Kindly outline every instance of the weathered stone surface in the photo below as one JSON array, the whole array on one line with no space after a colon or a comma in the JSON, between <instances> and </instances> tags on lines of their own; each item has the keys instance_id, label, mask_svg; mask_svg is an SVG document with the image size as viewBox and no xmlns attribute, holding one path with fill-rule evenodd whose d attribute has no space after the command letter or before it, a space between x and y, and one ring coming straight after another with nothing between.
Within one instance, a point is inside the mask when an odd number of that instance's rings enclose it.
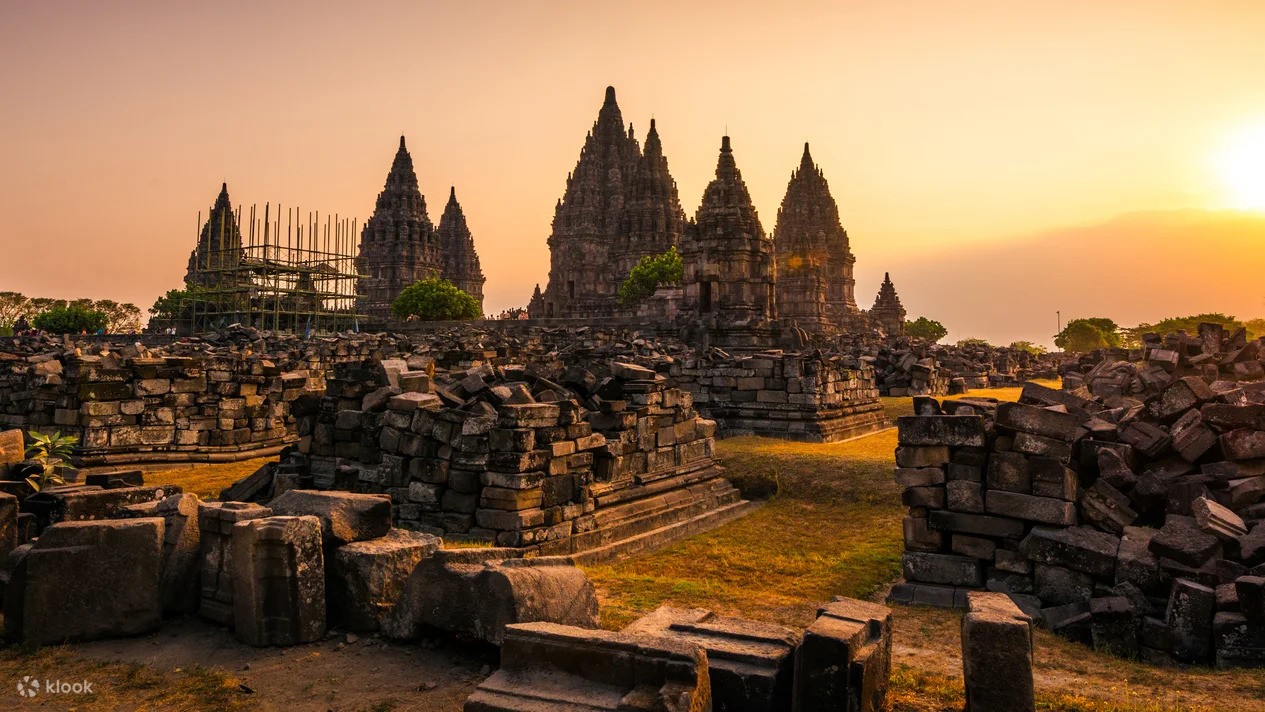
<instances>
[{"instance_id":1,"label":"weathered stone surface","mask_svg":"<svg viewBox=\"0 0 1265 712\"><path fill-rule=\"evenodd\" d=\"M777 625L717 615L704 609L680 609L664 606L624 627L623 633L676 640L700 647L706 651L714 708L739 712L754 712L768 710L787 710L791 709L794 653L802 637L802 633Z\"/></svg>"},{"instance_id":2,"label":"weathered stone surface","mask_svg":"<svg viewBox=\"0 0 1265 712\"><path fill-rule=\"evenodd\" d=\"M1033 528L1018 548L1030 560L1061 566L1098 576L1111 576L1115 571L1120 542L1118 537L1086 527L1061 529L1037 526Z\"/></svg>"},{"instance_id":3,"label":"weathered stone surface","mask_svg":"<svg viewBox=\"0 0 1265 712\"><path fill-rule=\"evenodd\" d=\"M232 545L233 617L235 634L242 642L257 646L284 646L316 641L324 636L326 628L325 567L321 541L321 520L315 516L276 516L239 522L233 526Z\"/></svg>"},{"instance_id":4,"label":"weathered stone surface","mask_svg":"<svg viewBox=\"0 0 1265 712\"><path fill-rule=\"evenodd\" d=\"M140 634L157 628L161 615L160 585L164 521L160 518L64 522L49 527L29 550L20 556L5 592L4 613L5 635L11 641L41 645Z\"/></svg>"},{"instance_id":5,"label":"weathered stone surface","mask_svg":"<svg viewBox=\"0 0 1265 712\"><path fill-rule=\"evenodd\" d=\"M961 621L961 637L963 668L966 697L966 709L972 712L1022 712L1035 710L1035 702L1032 669L1031 619L1020 611L1005 593L971 592L967 594L968 610Z\"/></svg>"},{"instance_id":6,"label":"weathered stone surface","mask_svg":"<svg viewBox=\"0 0 1265 712\"><path fill-rule=\"evenodd\" d=\"M1070 443L1075 437L1078 425L1076 416L1068 413L1017 403L1008 402L999 404L996 415L996 421L998 425L1012 430L1025 432Z\"/></svg>"},{"instance_id":7,"label":"weathered stone surface","mask_svg":"<svg viewBox=\"0 0 1265 712\"><path fill-rule=\"evenodd\" d=\"M1166 618L1173 644L1172 655L1179 660L1190 663L1205 662L1211 659L1213 651L1213 620L1216 603L1215 590L1186 579L1176 579L1173 585L1168 604Z\"/></svg>"},{"instance_id":8,"label":"weathered stone surface","mask_svg":"<svg viewBox=\"0 0 1265 712\"><path fill-rule=\"evenodd\" d=\"M1265 626L1248 620L1244 615L1232 612L1217 612L1212 623L1213 629L1216 667L1224 669L1237 667L1252 668L1265 668Z\"/></svg>"},{"instance_id":9,"label":"weathered stone surface","mask_svg":"<svg viewBox=\"0 0 1265 712\"><path fill-rule=\"evenodd\" d=\"M393 528L383 537L346 544L334 549L328 563L327 605L329 618L348 630L368 632L377 630L402 593L405 583L419 562L442 546L442 540L429 534Z\"/></svg>"},{"instance_id":10,"label":"weathered stone surface","mask_svg":"<svg viewBox=\"0 0 1265 712\"><path fill-rule=\"evenodd\" d=\"M272 500L268 505L276 515L289 516L314 515L320 520L323 540L326 545L334 546L381 537L389 531L392 525L391 502L389 498L379 495L307 490L291 490Z\"/></svg>"},{"instance_id":11,"label":"weathered stone surface","mask_svg":"<svg viewBox=\"0 0 1265 712\"><path fill-rule=\"evenodd\" d=\"M1015 492L992 490L985 495L986 511L992 514L1035 522L1065 526L1074 526L1077 522L1076 506L1074 502L1058 499L1037 496Z\"/></svg>"},{"instance_id":12,"label":"weathered stone surface","mask_svg":"<svg viewBox=\"0 0 1265 712\"><path fill-rule=\"evenodd\" d=\"M57 488L31 495L24 501L24 509L35 514L40 529L61 521L80 521L112 518L122 508L129 505L156 501L181 493L181 487L174 485L163 485L107 489L88 487L73 487Z\"/></svg>"},{"instance_id":13,"label":"weathered stone surface","mask_svg":"<svg viewBox=\"0 0 1265 712\"><path fill-rule=\"evenodd\" d=\"M1102 529L1118 534L1137 520L1138 514L1131 507L1129 498L1116 489L1105 479L1100 479L1085 491L1081 503L1081 508L1087 520Z\"/></svg>"},{"instance_id":14,"label":"weathered stone surface","mask_svg":"<svg viewBox=\"0 0 1265 712\"><path fill-rule=\"evenodd\" d=\"M500 644L507 625L542 621L582 627L598 627L598 610L595 589L583 571L559 557L514 558L515 552L505 549L471 549L467 550L441 550L421 562L412 572L396 605L382 623L382 632L390 638L405 640L417 637L428 626Z\"/></svg>"},{"instance_id":15,"label":"weathered stone surface","mask_svg":"<svg viewBox=\"0 0 1265 712\"><path fill-rule=\"evenodd\" d=\"M1168 517L1164 525L1151 540L1149 548L1155 554L1195 568L1201 566L1215 554L1219 545L1217 537L1201 530L1192 518L1173 515Z\"/></svg>"},{"instance_id":16,"label":"weathered stone surface","mask_svg":"<svg viewBox=\"0 0 1265 712\"><path fill-rule=\"evenodd\" d=\"M198 611L200 616L224 625L231 625L233 616L232 549L232 534L234 525L238 522L271 516L271 510L258 504L239 502L202 502L199 507L198 522L201 537L199 575L201 593Z\"/></svg>"},{"instance_id":17,"label":"weathered stone surface","mask_svg":"<svg viewBox=\"0 0 1265 712\"><path fill-rule=\"evenodd\" d=\"M1257 625L1265 625L1265 576L1241 576L1234 583L1235 590L1240 610L1247 620Z\"/></svg>"},{"instance_id":18,"label":"weathered stone surface","mask_svg":"<svg viewBox=\"0 0 1265 712\"><path fill-rule=\"evenodd\" d=\"M904 579L911 581L958 586L977 587L983 585L983 573L979 560L967 557L920 552L907 552L903 557Z\"/></svg>"},{"instance_id":19,"label":"weathered stone surface","mask_svg":"<svg viewBox=\"0 0 1265 712\"><path fill-rule=\"evenodd\" d=\"M182 493L162 500L155 505L155 515L164 518L164 555L160 589L164 612L196 613L200 603L199 573L201 561L201 532L198 520L198 515L201 503L197 495L192 493Z\"/></svg>"},{"instance_id":20,"label":"weathered stone surface","mask_svg":"<svg viewBox=\"0 0 1265 712\"><path fill-rule=\"evenodd\" d=\"M713 709L707 655L701 648L682 641L579 628L544 622L508 625L501 648L501 668L481 683L464 705L465 712L538 712L569 709L622 710L629 712L696 712Z\"/></svg>"},{"instance_id":21,"label":"weathered stone surface","mask_svg":"<svg viewBox=\"0 0 1265 712\"><path fill-rule=\"evenodd\" d=\"M1233 511L1206 497L1198 497L1193 501L1192 509L1197 525L1201 530L1214 535L1224 540L1231 540L1248 533L1248 529L1242 518Z\"/></svg>"},{"instance_id":22,"label":"weathered stone surface","mask_svg":"<svg viewBox=\"0 0 1265 712\"><path fill-rule=\"evenodd\" d=\"M994 516L932 510L928 516L928 522L933 529L988 536L1015 538L1022 536L1025 528L1023 522L1019 520Z\"/></svg>"},{"instance_id":23,"label":"weathered stone surface","mask_svg":"<svg viewBox=\"0 0 1265 712\"><path fill-rule=\"evenodd\" d=\"M1149 549L1150 542L1155 533L1154 529L1135 527L1125 527L1120 542L1115 574L1115 583L1130 583L1152 596L1167 592L1170 581L1169 575L1160 567L1158 559Z\"/></svg>"},{"instance_id":24,"label":"weathered stone surface","mask_svg":"<svg viewBox=\"0 0 1265 712\"><path fill-rule=\"evenodd\" d=\"M898 420L899 433L898 440L902 446L928 446L945 445L954 447L965 446L974 446L979 447L985 445L984 420L978 416L901 416Z\"/></svg>"},{"instance_id":25,"label":"weathered stone surface","mask_svg":"<svg viewBox=\"0 0 1265 712\"><path fill-rule=\"evenodd\" d=\"M794 694L793 709L797 712L809 712L813 710L846 710L850 712L878 712L884 708L891 664L891 611L884 606L845 598L837 598L820 610L817 620L805 631L803 641L795 657Z\"/></svg>"},{"instance_id":26,"label":"weathered stone surface","mask_svg":"<svg viewBox=\"0 0 1265 712\"><path fill-rule=\"evenodd\" d=\"M1109 652L1117 656L1131 659L1138 657L1138 642L1134 606L1128 598L1121 596L1095 598L1090 601L1091 627L1093 645L1095 649Z\"/></svg>"}]
</instances>

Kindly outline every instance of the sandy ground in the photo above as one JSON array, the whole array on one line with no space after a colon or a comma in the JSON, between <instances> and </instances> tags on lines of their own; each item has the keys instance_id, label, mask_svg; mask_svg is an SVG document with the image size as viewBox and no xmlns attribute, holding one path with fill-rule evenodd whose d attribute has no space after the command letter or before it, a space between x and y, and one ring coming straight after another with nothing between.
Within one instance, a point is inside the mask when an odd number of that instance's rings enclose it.
<instances>
[{"instance_id":1,"label":"sandy ground","mask_svg":"<svg viewBox=\"0 0 1265 712\"><path fill-rule=\"evenodd\" d=\"M194 620L168 621L159 632L145 637L94 642L72 646L77 654L104 662L125 661L166 669L195 665L223 668L240 682L250 705L262 710L359 710L370 709L460 711L465 699L497 664L496 649L468 647L437 639L408 645L391 643L372 636L331 635L321 642L287 648L254 648L238 642L228 630Z\"/></svg>"}]
</instances>

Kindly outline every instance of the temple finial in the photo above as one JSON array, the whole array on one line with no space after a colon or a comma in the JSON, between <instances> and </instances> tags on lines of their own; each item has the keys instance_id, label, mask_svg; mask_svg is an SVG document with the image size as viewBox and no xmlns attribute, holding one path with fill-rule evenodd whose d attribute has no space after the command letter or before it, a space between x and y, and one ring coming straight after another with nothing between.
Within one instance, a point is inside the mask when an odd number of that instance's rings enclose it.
<instances>
[{"instance_id":1,"label":"temple finial","mask_svg":"<svg viewBox=\"0 0 1265 712\"><path fill-rule=\"evenodd\" d=\"M405 136L402 134L400 138L399 149L402 150L406 150Z\"/></svg>"},{"instance_id":2,"label":"temple finial","mask_svg":"<svg viewBox=\"0 0 1265 712\"><path fill-rule=\"evenodd\" d=\"M605 91L605 95L604 104L616 104L616 97L615 88L612 86L608 86Z\"/></svg>"},{"instance_id":3,"label":"temple finial","mask_svg":"<svg viewBox=\"0 0 1265 712\"><path fill-rule=\"evenodd\" d=\"M731 152L730 138L727 134L722 137L722 141L721 152Z\"/></svg>"}]
</instances>

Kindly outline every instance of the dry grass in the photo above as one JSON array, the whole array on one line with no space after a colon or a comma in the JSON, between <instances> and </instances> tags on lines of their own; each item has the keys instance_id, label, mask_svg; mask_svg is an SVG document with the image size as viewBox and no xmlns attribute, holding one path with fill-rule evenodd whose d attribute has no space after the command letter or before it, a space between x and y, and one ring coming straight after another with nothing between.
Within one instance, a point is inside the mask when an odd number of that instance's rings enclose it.
<instances>
[{"instance_id":1,"label":"dry grass","mask_svg":"<svg viewBox=\"0 0 1265 712\"><path fill-rule=\"evenodd\" d=\"M26 675L42 681L49 679L71 682L90 681L93 689L92 694L39 694L32 698L19 698L15 690L5 689L1 698L8 709L44 708L49 709L214 710L243 710L252 708L249 697L240 690L238 681L221 670L196 666L163 670L132 663L103 663L77 655L69 647L21 648L0 649L0 680L22 680Z\"/></svg>"},{"instance_id":2,"label":"dry grass","mask_svg":"<svg viewBox=\"0 0 1265 712\"><path fill-rule=\"evenodd\" d=\"M899 573L903 508L891 475L897 434L890 430L864 438L837 444L798 443L751 437L724 440L717 446L729 476L749 497L769 498L767 504L749 516L715 530L642 555L588 569L601 597L603 627L616 629L662 604L697 607L800 627L810 623L819 604L836 595L863 597L878 595ZM1166 712L1170 710L1265 709L1265 677L1254 671L1169 670L1117 659L1037 630L1035 639L1038 709L1077 712ZM961 711L964 701L960 674L959 611L903 607L894 609L896 656L889 703L894 712ZM912 398L884 398L884 408L891 418L912 413ZM1015 401L1021 388L976 390L966 395Z\"/></svg>"},{"instance_id":3,"label":"dry grass","mask_svg":"<svg viewBox=\"0 0 1265 712\"><path fill-rule=\"evenodd\" d=\"M152 485L175 484L181 485L185 492L193 492L203 499L218 499L221 490L236 481L252 474L269 461L276 461L275 457L250 459L232 463L218 463L214 464L198 463L179 465L172 465L145 474L145 482Z\"/></svg>"}]
</instances>

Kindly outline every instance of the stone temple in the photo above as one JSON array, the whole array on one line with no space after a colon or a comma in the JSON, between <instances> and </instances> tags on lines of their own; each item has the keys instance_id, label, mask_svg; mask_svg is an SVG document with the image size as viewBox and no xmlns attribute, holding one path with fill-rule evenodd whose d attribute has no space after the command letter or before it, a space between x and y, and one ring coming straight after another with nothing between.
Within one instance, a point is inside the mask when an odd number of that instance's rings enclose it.
<instances>
[{"instance_id":1,"label":"stone temple","mask_svg":"<svg viewBox=\"0 0 1265 712\"><path fill-rule=\"evenodd\" d=\"M882 328L884 332L890 335L903 334L906 311L901 303L889 274L885 273L883 282L876 297L874 305L869 312L870 320Z\"/></svg>"},{"instance_id":2,"label":"stone temple","mask_svg":"<svg viewBox=\"0 0 1265 712\"><path fill-rule=\"evenodd\" d=\"M224 183L199 234L197 246L190 254L185 280L185 284L206 287L220 286L224 281L232 279L231 272L242 260L242 238L238 218L234 213L227 189L228 184Z\"/></svg>"},{"instance_id":3,"label":"stone temple","mask_svg":"<svg viewBox=\"0 0 1265 712\"><path fill-rule=\"evenodd\" d=\"M574 171L568 177L565 192L557 204L550 237L551 263L548 285L539 299L534 299L528 310L532 318L602 318L617 314L616 294L629 272L643 256L660 254L680 242L686 222L653 119L643 153L631 126L625 128L613 86L608 88L594 128L589 132Z\"/></svg>"},{"instance_id":4,"label":"stone temple","mask_svg":"<svg viewBox=\"0 0 1265 712\"><path fill-rule=\"evenodd\" d=\"M357 268L364 277L359 282L358 312L372 319L390 319L390 304L402 290L416 281L436 274L450 281L476 298L482 307L483 276L473 239L453 189L437 230L429 219L424 197L421 193L411 157L401 135L399 147L372 215L362 230Z\"/></svg>"},{"instance_id":5,"label":"stone temple","mask_svg":"<svg viewBox=\"0 0 1265 712\"><path fill-rule=\"evenodd\" d=\"M814 162L806 142L800 166L793 172L779 211L774 235L777 257L777 298L779 315L783 321L811 331L827 332L848 326L855 322L859 312L854 295L853 267L855 263L846 230L841 225L838 208L822 171Z\"/></svg>"},{"instance_id":6,"label":"stone temple","mask_svg":"<svg viewBox=\"0 0 1265 712\"><path fill-rule=\"evenodd\" d=\"M763 347L778 342L781 334L799 330L827 335L869 329L873 323L855 302L853 269L856 261L827 181L805 145L799 168L792 172L772 235L765 233L736 164L728 137L724 137L715 180L707 187L695 217L687 220L653 119L642 151L631 126L625 127L613 87L607 87L605 99L556 208L549 243L552 264L545 290L537 286L527 306L531 319L604 319L633 316L663 324L675 322L698 337L728 347ZM637 307L617 304L617 291L641 258L661 254L676 245L684 261L683 283L676 289L664 290ZM878 306L891 334L900 306L893 290Z\"/></svg>"}]
</instances>

